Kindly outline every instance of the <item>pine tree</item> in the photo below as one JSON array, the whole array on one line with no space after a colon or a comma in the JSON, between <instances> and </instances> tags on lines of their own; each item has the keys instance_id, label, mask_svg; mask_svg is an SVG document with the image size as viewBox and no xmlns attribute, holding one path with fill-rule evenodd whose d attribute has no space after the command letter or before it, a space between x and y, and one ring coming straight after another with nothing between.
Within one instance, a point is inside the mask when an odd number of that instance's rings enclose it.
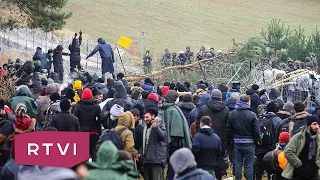
<instances>
[{"instance_id":1,"label":"pine tree","mask_svg":"<svg viewBox=\"0 0 320 180\"><path fill-rule=\"evenodd\" d=\"M47 32L61 29L66 24L66 20L71 16L71 13L63 12L62 8L67 4L67 0L5 0L0 2L0 10L4 10L4 12L10 12L0 17L0 28L8 28L12 29L21 26L26 26L30 28L39 28Z\"/></svg>"}]
</instances>

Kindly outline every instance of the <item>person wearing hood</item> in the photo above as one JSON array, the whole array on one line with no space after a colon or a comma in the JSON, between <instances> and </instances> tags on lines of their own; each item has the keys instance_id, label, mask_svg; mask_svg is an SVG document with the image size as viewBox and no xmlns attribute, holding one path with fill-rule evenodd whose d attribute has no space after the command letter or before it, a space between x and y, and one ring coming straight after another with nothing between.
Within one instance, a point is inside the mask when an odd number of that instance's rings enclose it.
<instances>
[{"instance_id":1,"label":"person wearing hood","mask_svg":"<svg viewBox=\"0 0 320 180\"><path fill-rule=\"evenodd\" d=\"M179 97L177 92L173 90L170 90L166 95L166 100L161 106L160 104L160 109L158 115L159 118L164 120L166 127L167 133L167 137L168 149L169 157L177 150L183 147L191 148L192 145L190 133L188 125L184 115L180 108L176 105L176 102L178 98ZM171 164L169 163L167 175L167 180L172 180L174 177L174 171L172 168Z\"/></svg>"},{"instance_id":2,"label":"person wearing hood","mask_svg":"<svg viewBox=\"0 0 320 180\"><path fill-rule=\"evenodd\" d=\"M197 163L197 167L206 170L212 175L219 161L222 157L221 158L222 151L221 146L221 142L220 138L216 135L211 127L210 128L211 122L211 118L208 116L203 116L200 121L200 131L195 135L193 139L192 152L194 155Z\"/></svg>"},{"instance_id":3,"label":"person wearing hood","mask_svg":"<svg viewBox=\"0 0 320 180\"><path fill-rule=\"evenodd\" d=\"M284 104L283 108L279 109L281 110L277 112L276 115L282 119L283 120L288 119L286 118L291 118L292 116L294 104L290 102L288 102Z\"/></svg>"},{"instance_id":4,"label":"person wearing hood","mask_svg":"<svg viewBox=\"0 0 320 180\"><path fill-rule=\"evenodd\" d=\"M182 148L173 153L173 154L170 158L170 163L171 163L176 174L175 175L175 180L210 180L214 179L212 175L211 175L206 171L200 168L197 168L197 163L195 160L195 158L190 149L186 148Z\"/></svg>"},{"instance_id":5,"label":"person wearing hood","mask_svg":"<svg viewBox=\"0 0 320 180\"><path fill-rule=\"evenodd\" d=\"M294 111L295 113L292 118L290 123L289 124L289 132L292 138L292 136L293 136L302 130L303 130L304 126L305 128L307 124L307 119L306 119L309 114L306 110L306 109L305 105L301 102L296 102L294 105Z\"/></svg>"},{"instance_id":6,"label":"person wearing hood","mask_svg":"<svg viewBox=\"0 0 320 180\"><path fill-rule=\"evenodd\" d=\"M320 176L320 166L319 162L320 156L320 151L319 144L320 146L319 124L320 122L318 116L307 116L306 119L307 123L305 127L299 132L292 137L289 142L286 146L284 152L285 156L288 161L288 163L282 173L282 177L289 179L311 179L313 180L320 179L319 174Z\"/></svg>"},{"instance_id":7,"label":"person wearing hood","mask_svg":"<svg viewBox=\"0 0 320 180\"><path fill-rule=\"evenodd\" d=\"M115 145L110 141L106 141L102 143L97 152L97 160L93 162L89 162L88 165L88 176L84 179L87 180L109 179L118 180L135 180L139 177L139 173L138 172L133 170L134 166L134 164L132 160L119 160L119 152Z\"/></svg>"},{"instance_id":8,"label":"person wearing hood","mask_svg":"<svg viewBox=\"0 0 320 180\"><path fill-rule=\"evenodd\" d=\"M257 84L253 84L251 87L251 89L248 89L246 92L246 94L250 96L250 100L251 104L250 103L251 110L257 114L258 114L258 113L257 109L260 104L262 104L261 100L258 94L259 93L258 88L259 90L259 86Z\"/></svg>"},{"instance_id":9,"label":"person wearing hood","mask_svg":"<svg viewBox=\"0 0 320 180\"><path fill-rule=\"evenodd\" d=\"M212 99L211 98L209 94L205 94L201 95L198 104L197 102L197 107L196 107L191 111L187 120L190 127L190 130L192 137L197 133L199 132L200 128L200 121L201 115L199 113L200 109L208 102Z\"/></svg>"},{"instance_id":10,"label":"person wearing hood","mask_svg":"<svg viewBox=\"0 0 320 180\"><path fill-rule=\"evenodd\" d=\"M107 103L113 99L115 92L116 91L112 88L108 90L108 93L104 94L103 95L103 99L101 103L99 105L102 112L103 112L103 108Z\"/></svg>"},{"instance_id":11,"label":"person wearing hood","mask_svg":"<svg viewBox=\"0 0 320 180\"><path fill-rule=\"evenodd\" d=\"M93 95L91 90L87 88L85 88L82 93L82 99L75 105L73 113L78 119L80 124L80 128L82 132L90 132L90 155L94 160L95 158L95 147L101 133L101 115L100 117L101 111L100 106L96 104L93 98Z\"/></svg>"},{"instance_id":12,"label":"person wearing hood","mask_svg":"<svg viewBox=\"0 0 320 180\"><path fill-rule=\"evenodd\" d=\"M192 102L193 100L193 98L191 94L184 94L183 97L183 101L179 106L179 107L183 113L186 119L188 119L189 115L193 108L194 110L195 106ZM188 121L189 127L191 124L190 125Z\"/></svg>"},{"instance_id":13,"label":"person wearing hood","mask_svg":"<svg viewBox=\"0 0 320 180\"><path fill-rule=\"evenodd\" d=\"M27 110L27 107L23 104L21 103L17 105L15 111L16 118L15 125L15 133L17 134L21 134L29 132L31 132L35 131L36 119L32 118L31 118L26 114Z\"/></svg>"},{"instance_id":14,"label":"person wearing hood","mask_svg":"<svg viewBox=\"0 0 320 180\"><path fill-rule=\"evenodd\" d=\"M76 66L80 71L81 67L80 60L81 62L80 48L82 41L82 33L80 30L79 34L79 38L77 33L75 33L75 34L71 44L70 44L68 48L69 48L70 54L70 72L75 70Z\"/></svg>"},{"instance_id":15,"label":"person wearing hood","mask_svg":"<svg viewBox=\"0 0 320 180\"><path fill-rule=\"evenodd\" d=\"M135 146L134 141L133 132L129 129L133 129L134 127L135 122L133 116L133 114L129 111L128 111L121 114L118 119L118 124L115 128L116 131L118 132L125 128L125 130L120 134L120 138L123 143L124 150L129 151L127 152L131 153L132 157L136 157L137 153L137 151L134 146Z\"/></svg>"},{"instance_id":16,"label":"person wearing hood","mask_svg":"<svg viewBox=\"0 0 320 180\"><path fill-rule=\"evenodd\" d=\"M36 52L33 57L33 61L39 61L41 64L41 69L47 69L48 65L47 58L46 60L46 55L42 50L42 48L38 47L36 48Z\"/></svg>"},{"instance_id":17,"label":"person wearing hood","mask_svg":"<svg viewBox=\"0 0 320 180\"><path fill-rule=\"evenodd\" d=\"M218 88L222 93L222 100L225 101L226 101L226 95L228 91L228 87L226 85L222 84L218 84L217 90Z\"/></svg>"},{"instance_id":18,"label":"person wearing hood","mask_svg":"<svg viewBox=\"0 0 320 180\"><path fill-rule=\"evenodd\" d=\"M59 45L54 49L53 58L54 72L58 74L59 75L59 79L61 83L62 82L64 77L63 60L62 55L64 55L63 50L63 49L62 45Z\"/></svg>"},{"instance_id":19,"label":"person wearing hood","mask_svg":"<svg viewBox=\"0 0 320 180\"><path fill-rule=\"evenodd\" d=\"M38 123L42 123L45 119L45 113L47 110L51 102L50 95L53 93L59 93L60 89L60 85L56 83L52 84L50 84L46 86L46 95L44 96L40 96L37 100L38 105L37 110L36 118Z\"/></svg>"},{"instance_id":20,"label":"person wearing hood","mask_svg":"<svg viewBox=\"0 0 320 180\"><path fill-rule=\"evenodd\" d=\"M240 98L238 93L234 92L235 93L232 93L230 97L226 103L227 108L228 107L230 112L234 110L235 110L235 108L237 101L239 101Z\"/></svg>"},{"instance_id":21,"label":"person wearing hood","mask_svg":"<svg viewBox=\"0 0 320 180\"><path fill-rule=\"evenodd\" d=\"M261 180L264 170L263 158L268 152L273 150L276 148L276 144L277 140L275 137L276 129L278 128L279 124L282 120L277 116L274 114L279 111L278 110L277 106L274 102L270 102L267 106L267 112L259 119L260 121L263 117L264 118L268 119L273 126L273 128L271 128L273 134L269 136L269 137L271 141L270 143L263 143L260 145L256 147L256 151L255 154L257 158L256 161L255 171L256 177L257 180Z\"/></svg>"},{"instance_id":22,"label":"person wearing hood","mask_svg":"<svg viewBox=\"0 0 320 180\"><path fill-rule=\"evenodd\" d=\"M160 180L164 180L164 168L166 164L167 152L167 137L165 125L163 121L157 117L158 111L159 109L157 105L153 106L148 106L145 111L144 117L145 125L143 131L142 142L142 146L139 150L139 154L137 155L137 159L139 160L143 159L144 167L144 180L153 180L155 179Z\"/></svg>"},{"instance_id":23,"label":"person wearing hood","mask_svg":"<svg viewBox=\"0 0 320 180\"><path fill-rule=\"evenodd\" d=\"M131 102L132 106L137 105L135 104L139 104L143 106L143 107L145 106L142 99L140 98L141 96L141 91L140 89L136 89L131 92L131 97L132 101Z\"/></svg>"},{"instance_id":24,"label":"person wearing hood","mask_svg":"<svg viewBox=\"0 0 320 180\"><path fill-rule=\"evenodd\" d=\"M15 110L17 105L21 103L26 105L27 109L27 115L31 117L29 118L34 118L36 117L37 107L36 103L34 100L32 94L31 96L31 92L27 86L21 85L23 86L19 86L16 92L16 96L11 98L10 101L11 105L11 108L14 112Z\"/></svg>"},{"instance_id":25,"label":"person wearing hood","mask_svg":"<svg viewBox=\"0 0 320 180\"><path fill-rule=\"evenodd\" d=\"M277 89L273 88L271 90L270 88L269 95L269 100L272 102L276 103L279 109L282 109L284 105L284 103L280 98L279 100L280 94L280 93Z\"/></svg>"},{"instance_id":26,"label":"person wearing hood","mask_svg":"<svg viewBox=\"0 0 320 180\"><path fill-rule=\"evenodd\" d=\"M144 81L144 82L141 87L142 87L142 89L150 92L151 93L157 93L157 92L154 88L154 84L150 78L146 78Z\"/></svg>"},{"instance_id":27,"label":"person wearing hood","mask_svg":"<svg viewBox=\"0 0 320 180\"><path fill-rule=\"evenodd\" d=\"M255 149L256 145L255 145L259 140L259 127L256 114L250 110L250 96L244 94L237 103L234 111L230 112L228 119L227 131L228 133L228 139L233 141L234 145L234 165L236 180L242 180L242 166L244 165L245 178L252 180L254 179L254 172L253 168L254 164Z\"/></svg>"},{"instance_id":28,"label":"person wearing hood","mask_svg":"<svg viewBox=\"0 0 320 180\"><path fill-rule=\"evenodd\" d=\"M57 129L59 131L66 131L77 132L81 131L79 121L77 117L71 114L70 115L71 104L69 100L67 99L62 99L60 103L61 112L53 117L52 121L51 122L51 127L53 127Z\"/></svg>"},{"instance_id":29,"label":"person wearing hood","mask_svg":"<svg viewBox=\"0 0 320 180\"><path fill-rule=\"evenodd\" d=\"M104 74L108 72L112 74L113 79L115 79L113 62L114 63L115 62L114 57L114 53L112 48L106 41L101 38L98 38L98 44L90 54L88 55L86 59L93 56L95 53L99 51L101 59L102 59L102 68L101 66L102 72L102 78L106 78Z\"/></svg>"}]
</instances>

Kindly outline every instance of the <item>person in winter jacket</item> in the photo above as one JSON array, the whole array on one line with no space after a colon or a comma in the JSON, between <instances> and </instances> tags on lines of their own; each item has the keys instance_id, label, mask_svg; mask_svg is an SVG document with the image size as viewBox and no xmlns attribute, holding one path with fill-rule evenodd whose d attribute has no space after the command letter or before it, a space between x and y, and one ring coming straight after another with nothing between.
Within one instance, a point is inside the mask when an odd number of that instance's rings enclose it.
<instances>
[{"instance_id":1,"label":"person in winter jacket","mask_svg":"<svg viewBox=\"0 0 320 180\"><path fill-rule=\"evenodd\" d=\"M53 58L54 72L58 74L59 75L59 79L61 83L63 81L64 73L63 64L63 60L62 55L65 54L61 51L63 51L63 47L60 45L59 45L54 49Z\"/></svg>"},{"instance_id":2,"label":"person in winter jacket","mask_svg":"<svg viewBox=\"0 0 320 180\"><path fill-rule=\"evenodd\" d=\"M118 119L118 124L115 128L116 131L118 132L124 128L126 129L121 133L120 137L122 142L123 142L124 150L128 151L134 157L136 157L137 153L137 150L133 147L135 146L134 141L134 139L132 131L129 129L134 128L134 123L133 114L129 111L128 111L121 114Z\"/></svg>"},{"instance_id":3,"label":"person in winter jacket","mask_svg":"<svg viewBox=\"0 0 320 180\"><path fill-rule=\"evenodd\" d=\"M0 99L0 118L14 122L15 122L16 118L14 115L12 110L8 108L4 100L2 99Z\"/></svg>"},{"instance_id":4,"label":"person in winter jacket","mask_svg":"<svg viewBox=\"0 0 320 180\"><path fill-rule=\"evenodd\" d=\"M284 152L285 156L288 161L288 163L282 173L282 176L287 179L320 179L319 174L320 176L320 165L319 161L320 157L320 151L319 147L320 143L319 128L319 118L315 116L307 116L307 126L291 138L288 144L285 148Z\"/></svg>"},{"instance_id":5,"label":"person in winter jacket","mask_svg":"<svg viewBox=\"0 0 320 180\"><path fill-rule=\"evenodd\" d=\"M300 131L306 127L307 123L306 117L310 115L309 114L306 110L306 109L305 105L301 102L296 102L294 105L294 109L295 113L292 118L290 123L289 124L289 132L291 136L292 137Z\"/></svg>"},{"instance_id":6,"label":"person in winter jacket","mask_svg":"<svg viewBox=\"0 0 320 180\"><path fill-rule=\"evenodd\" d=\"M33 61L40 61L41 65L41 69L47 69L48 65L48 64L47 60L46 55L39 46L38 48L37 46L36 51L36 52L33 57Z\"/></svg>"},{"instance_id":7,"label":"person in winter jacket","mask_svg":"<svg viewBox=\"0 0 320 180\"><path fill-rule=\"evenodd\" d=\"M200 121L201 115L199 115L199 112L202 107L208 102L212 99L211 98L209 94L205 94L201 95L198 104L197 102L197 107L195 108L191 111L187 120L189 125L190 125L190 130L192 137L200 130Z\"/></svg>"},{"instance_id":8,"label":"person in winter jacket","mask_svg":"<svg viewBox=\"0 0 320 180\"><path fill-rule=\"evenodd\" d=\"M167 133L167 137L168 149L169 157L178 149L182 148L183 147L191 148L192 144L191 142L191 138L187 122L184 115L178 106L175 105L175 103L178 98L178 94L175 90L170 90L166 95L166 100L161 106L160 104L160 109L158 115L159 118L164 120L166 127ZM169 164L167 175L167 180L172 180L174 177L174 172L170 163Z\"/></svg>"},{"instance_id":9,"label":"person in winter jacket","mask_svg":"<svg viewBox=\"0 0 320 180\"><path fill-rule=\"evenodd\" d=\"M261 100L258 94L259 93L258 88L259 90L259 86L257 84L253 84L250 89L246 91L246 94L250 96L250 100L251 104L250 103L251 110L257 114L258 114L258 111L257 110L259 105L262 104Z\"/></svg>"},{"instance_id":10,"label":"person in winter jacket","mask_svg":"<svg viewBox=\"0 0 320 180\"><path fill-rule=\"evenodd\" d=\"M241 98L240 87L240 82L236 81L235 81L233 82L232 83L232 87L230 91L226 93L226 102L230 97L233 92L234 92L238 93Z\"/></svg>"},{"instance_id":11,"label":"person in winter jacket","mask_svg":"<svg viewBox=\"0 0 320 180\"><path fill-rule=\"evenodd\" d=\"M151 180L155 179L162 180L164 179L164 168L166 164L167 152L167 137L166 130L164 122L160 119L156 117L158 113L158 109L159 109L157 105L153 106L146 107L144 118L145 124L143 131L142 142L142 146L139 150L139 154L137 156L138 159L143 160L144 166L144 180Z\"/></svg>"},{"instance_id":12,"label":"person in winter jacket","mask_svg":"<svg viewBox=\"0 0 320 180\"><path fill-rule=\"evenodd\" d=\"M225 101L226 101L226 95L228 91L228 87L227 86L223 84L219 84L217 88L218 89L222 92L222 100Z\"/></svg>"},{"instance_id":13,"label":"person in winter jacket","mask_svg":"<svg viewBox=\"0 0 320 180\"><path fill-rule=\"evenodd\" d=\"M122 82L125 87L129 86L128 81L124 79L122 78L124 78L124 74L120 72L120 73L117 74L117 81L122 81Z\"/></svg>"},{"instance_id":14,"label":"person in winter jacket","mask_svg":"<svg viewBox=\"0 0 320 180\"><path fill-rule=\"evenodd\" d=\"M290 103L292 102L289 102L285 103L283 107L280 111L275 114L283 120L289 118L293 117L292 116L292 113L294 109L293 108L294 104Z\"/></svg>"},{"instance_id":15,"label":"person in winter jacket","mask_svg":"<svg viewBox=\"0 0 320 180\"><path fill-rule=\"evenodd\" d=\"M36 119L32 118L31 118L26 114L27 110L27 107L23 104L21 103L17 105L15 111L16 118L15 125L15 130L16 134L21 134L29 132L31 132L35 131L35 129Z\"/></svg>"},{"instance_id":16,"label":"person in winter jacket","mask_svg":"<svg viewBox=\"0 0 320 180\"><path fill-rule=\"evenodd\" d=\"M183 97L183 101L179 106L179 107L185 116L186 119L188 119L189 115L193 108L194 110L195 106L192 102L193 100L193 99L191 94L184 94ZM190 123L189 126L191 125Z\"/></svg>"},{"instance_id":17,"label":"person in winter jacket","mask_svg":"<svg viewBox=\"0 0 320 180\"><path fill-rule=\"evenodd\" d=\"M123 160L119 161L119 152L116 146L110 141L106 141L101 144L101 145L98 150L97 155L97 160L93 162L88 163L88 176L84 179L87 180L110 179L118 180L122 179L131 180L135 180L138 178L139 174L138 172L133 170L134 166L134 164L132 160Z\"/></svg>"},{"instance_id":18,"label":"person in winter jacket","mask_svg":"<svg viewBox=\"0 0 320 180\"><path fill-rule=\"evenodd\" d=\"M263 173L264 169L263 158L268 152L273 150L276 148L276 144L277 140L275 137L276 130L280 122L282 121L281 118L277 117L274 113L278 112L278 107L276 103L272 102L270 102L267 106L267 111L264 115L263 113L263 118L266 118L272 122L273 127L272 132L274 134L269 137L273 138L271 144L263 145L265 144L260 145L256 147L256 151L255 153L257 158L256 161L255 171L256 177L257 180L261 180L262 178Z\"/></svg>"},{"instance_id":19,"label":"person in winter jacket","mask_svg":"<svg viewBox=\"0 0 320 180\"><path fill-rule=\"evenodd\" d=\"M75 105L73 113L78 119L80 123L80 127L82 132L90 132L90 155L94 160L95 158L95 147L101 133L101 115L100 117L101 111L100 106L96 104L93 98L92 92L89 88L85 88L82 93L82 100L81 100Z\"/></svg>"},{"instance_id":20,"label":"person in winter jacket","mask_svg":"<svg viewBox=\"0 0 320 180\"><path fill-rule=\"evenodd\" d=\"M110 113L108 117L107 115L107 117L103 119L102 124L105 129L114 129L118 124L118 119L121 114L124 113L124 108L117 104L114 104L110 110Z\"/></svg>"},{"instance_id":21,"label":"person in winter jacket","mask_svg":"<svg viewBox=\"0 0 320 180\"><path fill-rule=\"evenodd\" d=\"M271 88L269 92L269 100L272 102L276 103L279 109L282 109L284 105L284 103L280 98L279 100L280 94L280 93L277 89L273 88Z\"/></svg>"},{"instance_id":22,"label":"person in winter jacket","mask_svg":"<svg viewBox=\"0 0 320 180\"><path fill-rule=\"evenodd\" d=\"M197 163L197 167L206 170L212 175L219 161L221 157L222 159L221 141L219 137L214 133L212 128L210 127L211 123L211 118L207 116L203 116L200 121L200 131L195 135L193 139L192 152L194 155Z\"/></svg>"},{"instance_id":23,"label":"person in winter jacket","mask_svg":"<svg viewBox=\"0 0 320 180\"><path fill-rule=\"evenodd\" d=\"M77 132L81 131L80 128L80 124L78 118L70 113L71 104L69 100L67 99L62 99L60 103L61 112L53 117L53 118L51 122L51 126L55 128L59 131L66 131Z\"/></svg>"},{"instance_id":24,"label":"person in winter jacket","mask_svg":"<svg viewBox=\"0 0 320 180\"><path fill-rule=\"evenodd\" d=\"M141 146L142 148L143 138L143 131L145 124L143 121L144 120L140 117L144 117L144 109L142 114L139 109L143 108L140 106L142 105L137 105L132 109L129 111L133 114L134 122L135 120L134 135L135 149L140 150Z\"/></svg>"},{"instance_id":25,"label":"person in winter jacket","mask_svg":"<svg viewBox=\"0 0 320 180\"><path fill-rule=\"evenodd\" d=\"M170 158L170 162L172 165L175 172L176 180L211 180L214 178L207 172L200 168L198 170L197 165L197 161L196 163L195 158L190 149L186 148L181 148L173 153L173 154Z\"/></svg>"},{"instance_id":26,"label":"person in winter jacket","mask_svg":"<svg viewBox=\"0 0 320 180\"><path fill-rule=\"evenodd\" d=\"M222 148L222 152L226 152L227 148L227 122L228 118L229 110L226 106L226 104L222 99L222 94L220 90L216 89L212 91L211 96L211 101L210 101L203 106L200 111L201 116L208 116L211 118L212 122L212 126L211 126L216 134L220 137L221 141ZM215 170L219 177L221 173L219 170ZM225 173L222 167L221 168L222 173Z\"/></svg>"},{"instance_id":27,"label":"person in winter jacket","mask_svg":"<svg viewBox=\"0 0 320 180\"><path fill-rule=\"evenodd\" d=\"M234 110L235 110L235 108L237 101L239 101L240 98L238 93L234 92L235 93L232 93L230 97L226 103L226 105L228 108L230 112Z\"/></svg>"},{"instance_id":28,"label":"person in winter jacket","mask_svg":"<svg viewBox=\"0 0 320 180\"><path fill-rule=\"evenodd\" d=\"M42 123L45 119L45 114L51 102L50 95L53 93L59 93L60 91L60 85L56 83L52 84L50 84L46 86L46 95L44 96L40 96L37 100L38 105L37 110L36 118L38 123Z\"/></svg>"},{"instance_id":29,"label":"person in winter jacket","mask_svg":"<svg viewBox=\"0 0 320 180\"><path fill-rule=\"evenodd\" d=\"M137 104L139 104L143 106L143 107L145 106L142 100L143 99L140 99L141 94L141 90L139 89L134 89L136 90L132 91L131 95L132 101L131 100L132 106L133 106Z\"/></svg>"},{"instance_id":30,"label":"person in winter jacket","mask_svg":"<svg viewBox=\"0 0 320 180\"><path fill-rule=\"evenodd\" d=\"M256 145L255 145L259 140L259 127L256 114L250 110L250 97L247 95L243 95L237 103L234 111L230 112L228 119L228 127L227 125L228 139L233 140L234 146L234 155L235 157L234 164L236 180L242 180L242 166L244 165L245 178L248 180L254 180L254 172L253 168L254 164L255 149Z\"/></svg>"},{"instance_id":31,"label":"person in winter jacket","mask_svg":"<svg viewBox=\"0 0 320 180\"><path fill-rule=\"evenodd\" d=\"M107 93L108 93L108 87L107 89L105 85L104 81L105 83L104 79L100 78L99 78L95 84L95 89L96 87L98 91L104 94Z\"/></svg>"},{"instance_id":32,"label":"person in winter jacket","mask_svg":"<svg viewBox=\"0 0 320 180\"><path fill-rule=\"evenodd\" d=\"M80 30L79 34L79 38L77 33L75 33L75 34L71 44L70 44L68 48L69 48L70 54L70 72L75 70L76 66L80 71L81 67L80 60L81 62L80 48L82 41L82 33Z\"/></svg>"},{"instance_id":33,"label":"person in winter jacket","mask_svg":"<svg viewBox=\"0 0 320 180\"><path fill-rule=\"evenodd\" d=\"M154 84L150 78L146 78L144 81L144 82L141 87L142 87L142 89L150 92L151 93L157 93L157 92L154 88Z\"/></svg>"},{"instance_id":34,"label":"person in winter jacket","mask_svg":"<svg viewBox=\"0 0 320 180\"><path fill-rule=\"evenodd\" d=\"M114 70L114 68L113 63L115 62L114 59L114 53L111 46L105 42L106 41L101 38L98 38L98 44L94 49L87 57L86 59L93 56L95 53L99 51L102 61L102 76L105 80L105 73L109 72L110 73L112 74L113 79L115 79Z\"/></svg>"},{"instance_id":35,"label":"person in winter jacket","mask_svg":"<svg viewBox=\"0 0 320 180\"><path fill-rule=\"evenodd\" d=\"M21 103L26 105L27 109L27 115L31 117L30 118L36 118L37 106L35 102L32 95L31 96L31 92L27 86L22 85L21 87L20 85L16 91L16 96L11 98L10 101L11 105L11 108L14 112L15 110L17 105Z\"/></svg>"}]
</instances>

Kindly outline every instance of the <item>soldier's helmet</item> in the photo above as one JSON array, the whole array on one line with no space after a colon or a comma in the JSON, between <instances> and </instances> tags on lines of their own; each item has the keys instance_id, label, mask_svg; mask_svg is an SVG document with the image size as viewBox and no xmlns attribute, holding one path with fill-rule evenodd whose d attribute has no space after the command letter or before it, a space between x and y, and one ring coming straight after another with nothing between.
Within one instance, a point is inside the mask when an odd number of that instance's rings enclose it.
<instances>
[{"instance_id":1,"label":"soldier's helmet","mask_svg":"<svg viewBox=\"0 0 320 180\"><path fill-rule=\"evenodd\" d=\"M146 50L146 53L150 53L150 50Z\"/></svg>"},{"instance_id":2,"label":"soldier's helmet","mask_svg":"<svg viewBox=\"0 0 320 180\"><path fill-rule=\"evenodd\" d=\"M179 54L184 54L184 51L180 51Z\"/></svg>"},{"instance_id":3,"label":"soldier's helmet","mask_svg":"<svg viewBox=\"0 0 320 180\"><path fill-rule=\"evenodd\" d=\"M293 61L289 56L287 59L287 63L289 64L293 63Z\"/></svg>"},{"instance_id":4,"label":"soldier's helmet","mask_svg":"<svg viewBox=\"0 0 320 180\"><path fill-rule=\"evenodd\" d=\"M205 47L203 46L201 46L200 50L203 51L205 51Z\"/></svg>"},{"instance_id":5,"label":"soldier's helmet","mask_svg":"<svg viewBox=\"0 0 320 180\"><path fill-rule=\"evenodd\" d=\"M295 66L299 66L301 63L301 61L300 60L296 60L294 63Z\"/></svg>"},{"instance_id":6,"label":"soldier's helmet","mask_svg":"<svg viewBox=\"0 0 320 180\"><path fill-rule=\"evenodd\" d=\"M174 52L173 51L172 56L177 56L177 54L178 53Z\"/></svg>"},{"instance_id":7,"label":"soldier's helmet","mask_svg":"<svg viewBox=\"0 0 320 180\"><path fill-rule=\"evenodd\" d=\"M190 46L187 46L186 49L188 52L190 50Z\"/></svg>"},{"instance_id":8,"label":"soldier's helmet","mask_svg":"<svg viewBox=\"0 0 320 180\"><path fill-rule=\"evenodd\" d=\"M310 57L306 57L305 60L305 62L310 62L311 58Z\"/></svg>"},{"instance_id":9,"label":"soldier's helmet","mask_svg":"<svg viewBox=\"0 0 320 180\"><path fill-rule=\"evenodd\" d=\"M169 52L168 48L166 48L165 51L166 53Z\"/></svg>"},{"instance_id":10,"label":"soldier's helmet","mask_svg":"<svg viewBox=\"0 0 320 180\"><path fill-rule=\"evenodd\" d=\"M308 62L307 64L307 68L308 67L312 69L314 67L314 63L310 62Z\"/></svg>"}]
</instances>

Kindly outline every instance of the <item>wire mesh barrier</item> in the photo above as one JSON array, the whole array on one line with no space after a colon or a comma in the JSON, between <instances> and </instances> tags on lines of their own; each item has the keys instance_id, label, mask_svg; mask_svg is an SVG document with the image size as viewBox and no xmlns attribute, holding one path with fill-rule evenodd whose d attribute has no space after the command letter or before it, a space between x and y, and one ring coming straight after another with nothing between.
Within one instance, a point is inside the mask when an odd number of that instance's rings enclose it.
<instances>
[{"instance_id":1,"label":"wire mesh barrier","mask_svg":"<svg viewBox=\"0 0 320 180\"><path fill-rule=\"evenodd\" d=\"M63 52L69 53L68 45L72 42L72 38L68 39L57 35L51 32L44 32L40 30L36 29L31 30L27 28L17 28L19 29L8 30L4 30L0 31L0 55L1 59L5 58L3 55L8 54L6 57L14 56L19 57L23 60L31 60L34 54L37 47L41 47L44 53L50 49L54 49L58 45L62 45L64 49ZM83 40L80 47L81 53L81 64L88 72L93 73L95 72L101 75L101 57L97 54L89 59L85 60L86 56L94 49L97 43L94 43L88 40ZM121 56L121 60L117 50L114 47L115 57L115 64L114 64L116 73L121 71L122 73L126 68L127 74L137 70L130 63L130 54L126 51L118 47ZM64 56L63 60L65 74L69 74L70 60L68 56Z\"/></svg>"}]
</instances>

